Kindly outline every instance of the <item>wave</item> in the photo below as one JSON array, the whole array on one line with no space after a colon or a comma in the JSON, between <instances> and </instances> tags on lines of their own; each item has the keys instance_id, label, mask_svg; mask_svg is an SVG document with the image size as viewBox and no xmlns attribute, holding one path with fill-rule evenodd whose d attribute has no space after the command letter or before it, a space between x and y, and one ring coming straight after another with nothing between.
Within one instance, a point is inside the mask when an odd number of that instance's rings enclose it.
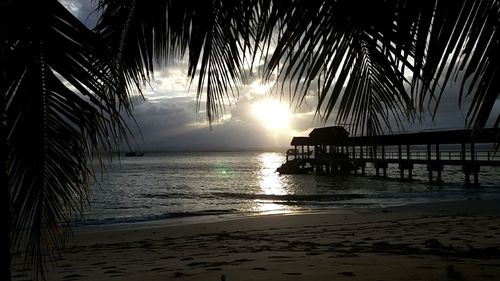
<instances>
[{"instance_id":1,"label":"wave","mask_svg":"<svg viewBox=\"0 0 500 281\"><path fill-rule=\"evenodd\" d=\"M365 198L365 194L347 194L349 193L341 194L287 194L283 195L265 194L259 194L237 193L212 193L212 195L223 198L237 199L256 200L282 201L307 201L305 202L314 201L342 201L354 199Z\"/></svg>"},{"instance_id":2,"label":"wave","mask_svg":"<svg viewBox=\"0 0 500 281\"><path fill-rule=\"evenodd\" d=\"M156 199L162 199L181 198L192 198L197 195L193 194L183 193L177 193L173 192L175 193L156 194L147 194L149 193L141 194L140 196L141 198Z\"/></svg>"},{"instance_id":3,"label":"wave","mask_svg":"<svg viewBox=\"0 0 500 281\"><path fill-rule=\"evenodd\" d=\"M188 198L192 199L197 197L201 199L211 198L224 199L256 200L281 201L342 201L354 199L365 198L367 195L354 193L332 194L286 194L282 195L270 194L260 194L240 193L214 192L216 193L198 194L170 193L164 194L143 194L140 196L144 198L157 199Z\"/></svg>"},{"instance_id":4,"label":"wave","mask_svg":"<svg viewBox=\"0 0 500 281\"><path fill-rule=\"evenodd\" d=\"M133 216L129 217L107 218L85 219L74 224L78 226L89 225L107 225L111 224L132 223L172 219L191 217L206 216L215 216L222 215L237 214L239 210L233 209L219 209L214 210L206 210L190 212L172 212L156 215Z\"/></svg>"}]
</instances>

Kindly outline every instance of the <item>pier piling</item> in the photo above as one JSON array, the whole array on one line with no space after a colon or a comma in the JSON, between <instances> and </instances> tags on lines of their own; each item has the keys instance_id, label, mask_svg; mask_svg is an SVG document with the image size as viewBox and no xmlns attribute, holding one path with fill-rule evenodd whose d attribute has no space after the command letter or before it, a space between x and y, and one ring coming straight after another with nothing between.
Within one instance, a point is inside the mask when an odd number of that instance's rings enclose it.
<instances>
[{"instance_id":1,"label":"pier piling","mask_svg":"<svg viewBox=\"0 0 500 281\"><path fill-rule=\"evenodd\" d=\"M357 174L360 168L362 176L366 174L367 163L371 163L376 175L386 177L389 165L394 164L399 165L399 179L405 179L405 170L407 170L407 178L412 181L414 165L427 165L429 182L442 181L444 166L461 166L465 182L470 184L472 175L474 184L479 184L479 172L481 166L487 166L500 167L500 162L493 152L500 130L495 128L485 129L476 134L469 130L458 130L401 134L374 136L361 136L349 137L349 133L342 127L337 126L314 129L307 137L294 137L291 144L294 148L291 154L287 153L287 163L299 159L304 161L301 169L309 169L319 174L336 174L350 173ZM485 146L481 145L481 157L477 157L476 144L492 144L489 151L485 151ZM406 145L404 153L402 145ZM445 157L440 157L444 153Z\"/></svg>"}]
</instances>

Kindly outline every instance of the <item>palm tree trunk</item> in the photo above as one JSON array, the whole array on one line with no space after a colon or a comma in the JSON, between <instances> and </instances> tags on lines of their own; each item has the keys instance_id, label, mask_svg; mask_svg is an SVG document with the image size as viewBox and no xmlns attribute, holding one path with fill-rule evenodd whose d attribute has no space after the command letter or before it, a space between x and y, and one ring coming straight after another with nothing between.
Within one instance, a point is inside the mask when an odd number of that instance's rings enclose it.
<instances>
[{"instance_id":1,"label":"palm tree trunk","mask_svg":"<svg viewBox=\"0 0 500 281\"><path fill-rule=\"evenodd\" d=\"M0 96L0 280L11 281L11 263L10 240L10 197L7 164L8 159L7 146L7 125L4 95Z\"/></svg>"}]
</instances>

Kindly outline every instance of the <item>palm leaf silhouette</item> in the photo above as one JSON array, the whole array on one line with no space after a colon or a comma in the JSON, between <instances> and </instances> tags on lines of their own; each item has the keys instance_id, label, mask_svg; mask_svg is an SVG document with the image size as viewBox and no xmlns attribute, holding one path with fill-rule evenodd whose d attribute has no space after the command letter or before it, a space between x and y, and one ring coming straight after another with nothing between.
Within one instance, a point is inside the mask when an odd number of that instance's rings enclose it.
<instances>
[{"instance_id":1,"label":"palm leaf silhouette","mask_svg":"<svg viewBox=\"0 0 500 281\"><path fill-rule=\"evenodd\" d=\"M327 119L337 107L336 118L337 122L350 122L358 133L380 133L382 129L391 127L387 121L389 116L399 126L404 119L413 119L432 105L436 109L447 86L456 82L461 83L460 97L471 96L472 100L468 113L469 126L479 128L485 126L498 92L498 83L492 77L498 76L498 34L496 30L500 16L498 1L463 1L314 1L310 4L302 1L290 1L284 10L277 6L270 19L279 28L280 39L265 72L267 78L278 70L283 79L292 78L296 81L294 95L298 91L298 101L302 100L313 81L318 83L318 109Z\"/></svg>"},{"instance_id":2,"label":"palm leaf silhouette","mask_svg":"<svg viewBox=\"0 0 500 281\"><path fill-rule=\"evenodd\" d=\"M263 76L271 80L277 73L280 83L292 83L290 98L300 104L312 89L318 97L317 110L325 120L334 113L335 121L352 123L354 131L360 134L374 134L395 126L401 126L405 120L413 120L429 109L436 109L447 86L458 83L460 90L457 94L462 98L468 97L471 101L468 111L468 126L480 128L485 125L497 95L496 70L498 43L496 29L499 17L498 2L493 0L474 1L470 0L452 1L441 0L429 1L302 1L298 0L276 1L188 1L165 1L150 3L135 1L100 1L103 14L97 30L109 38L118 54L122 54L129 77L138 84L153 73L155 63L161 64L186 53L189 58L189 74L192 79L198 78L198 101L203 98L202 93L206 93L208 120L216 119L224 109L224 100L237 92L237 86L245 77L242 67L246 51L265 60Z\"/></svg>"},{"instance_id":3,"label":"palm leaf silhouette","mask_svg":"<svg viewBox=\"0 0 500 281\"><path fill-rule=\"evenodd\" d=\"M62 246L65 238L59 223L67 222L80 213L88 197L88 179L94 174L90 162L94 153L108 153L119 137L127 131L122 123L119 110L122 106L126 112L129 107L126 93L114 83L118 75L111 66L111 62L98 48L99 39L57 1L48 1L27 4L17 0L6 7L12 15L4 26L9 28L1 51L5 52L3 70L2 93L5 103L1 105L6 114L5 129L6 151L8 182L10 222L14 231L12 235L13 246L26 248L26 262L34 268L36 272L41 272L48 253ZM26 17L14 17L23 13Z\"/></svg>"},{"instance_id":4,"label":"palm leaf silhouette","mask_svg":"<svg viewBox=\"0 0 500 281\"><path fill-rule=\"evenodd\" d=\"M150 79L156 66L168 64L169 60L181 57L187 52L189 57L188 75L193 79L198 78L197 87L199 103L202 98L201 94L206 91L206 109L208 120L212 121L219 116L224 109L224 102L228 99L236 96L239 84L244 78L243 55L249 46L252 34L247 20L252 18L255 14L254 10L256 1L163 1L149 2L128 0L130 1L101 1L102 18L96 28L97 32L103 36L105 42L109 42L108 48L117 54L117 58L122 64L128 81L139 84Z\"/></svg>"},{"instance_id":5,"label":"palm leaf silhouette","mask_svg":"<svg viewBox=\"0 0 500 281\"><path fill-rule=\"evenodd\" d=\"M437 108L443 95L454 94L467 101L468 126L479 129L485 126L500 91L499 31L500 5L497 0L445 0L423 1L393 0L353 1L269 0L173 1L100 0L102 15L94 32L87 29L57 1L17 1L0 2L1 90L0 134L2 149L2 201L2 253L8 252L9 216L13 229L13 241L17 246L26 241L29 262L41 271L45 253L63 242L58 225L80 212L87 197L88 179L94 173L89 164L94 151L106 156L118 139L127 133L120 114L130 114L129 94L136 94L153 76L155 67L185 55L189 58L188 68L192 82L197 80L198 102L206 97L206 110L209 121L217 120L227 100L237 95L238 87L245 78L245 61L248 56L252 63L265 63L259 66L262 77L290 86L290 98L299 104L312 92L318 97L317 112L325 119L331 116L338 122L350 122L358 134L376 134L420 116L424 110ZM458 85L460 91L448 94L447 88ZM2 263L5 273L10 268Z\"/></svg>"}]
</instances>

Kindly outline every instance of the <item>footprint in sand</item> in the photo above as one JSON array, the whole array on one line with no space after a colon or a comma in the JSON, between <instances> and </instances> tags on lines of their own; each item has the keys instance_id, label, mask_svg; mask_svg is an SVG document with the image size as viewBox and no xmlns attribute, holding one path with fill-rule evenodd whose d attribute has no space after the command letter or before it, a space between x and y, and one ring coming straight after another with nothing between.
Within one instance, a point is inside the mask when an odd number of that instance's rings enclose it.
<instances>
[{"instance_id":1,"label":"footprint in sand","mask_svg":"<svg viewBox=\"0 0 500 281\"><path fill-rule=\"evenodd\" d=\"M116 270L107 270L109 271L105 271L104 274L120 274L123 272Z\"/></svg>"},{"instance_id":2,"label":"footprint in sand","mask_svg":"<svg viewBox=\"0 0 500 281\"><path fill-rule=\"evenodd\" d=\"M186 265L192 267L197 266L203 266L209 264L208 262L191 262L193 263L189 263Z\"/></svg>"},{"instance_id":3,"label":"footprint in sand","mask_svg":"<svg viewBox=\"0 0 500 281\"><path fill-rule=\"evenodd\" d=\"M124 277L129 275L121 274L115 274L113 275L108 276L111 278L120 277Z\"/></svg>"},{"instance_id":4,"label":"footprint in sand","mask_svg":"<svg viewBox=\"0 0 500 281\"><path fill-rule=\"evenodd\" d=\"M270 256L267 258L272 259L282 259L291 258L291 256Z\"/></svg>"},{"instance_id":5,"label":"footprint in sand","mask_svg":"<svg viewBox=\"0 0 500 281\"><path fill-rule=\"evenodd\" d=\"M255 260L247 259L236 259L238 260L234 260L233 263L237 263L248 262L254 261Z\"/></svg>"},{"instance_id":6,"label":"footprint in sand","mask_svg":"<svg viewBox=\"0 0 500 281\"><path fill-rule=\"evenodd\" d=\"M156 267L149 270L151 271L155 271L159 272L164 271L168 271L168 269L161 267Z\"/></svg>"},{"instance_id":7,"label":"footprint in sand","mask_svg":"<svg viewBox=\"0 0 500 281\"><path fill-rule=\"evenodd\" d=\"M78 274L69 274L71 275L66 275L61 278L65 279L75 279L83 277L82 275Z\"/></svg>"},{"instance_id":8,"label":"footprint in sand","mask_svg":"<svg viewBox=\"0 0 500 281\"><path fill-rule=\"evenodd\" d=\"M310 252L305 254L308 256L313 256L322 255L325 253L314 252Z\"/></svg>"},{"instance_id":9,"label":"footprint in sand","mask_svg":"<svg viewBox=\"0 0 500 281\"><path fill-rule=\"evenodd\" d=\"M178 278L178 277L182 277L184 274L181 272L177 272L179 271L175 272L174 271L173 277Z\"/></svg>"},{"instance_id":10,"label":"footprint in sand","mask_svg":"<svg viewBox=\"0 0 500 281\"><path fill-rule=\"evenodd\" d=\"M172 259L177 257L174 256L165 256L163 257L158 258L160 259Z\"/></svg>"},{"instance_id":11,"label":"footprint in sand","mask_svg":"<svg viewBox=\"0 0 500 281\"><path fill-rule=\"evenodd\" d=\"M340 275L347 276L354 276L356 275L352 272L339 272L336 274Z\"/></svg>"},{"instance_id":12,"label":"footprint in sand","mask_svg":"<svg viewBox=\"0 0 500 281\"><path fill-rule=\"evenodd\" d=\"M102 269L113 269L117 267L115 266L106 266L104 267L100 268Z\"/></svg>"},{"instance_id":13,"label":"footprint in sand","mask_svg":"<svg viewBox=\"0 0 500 281\"><path fill-rule=\"evenodd\" d=\"M215 267L217 268L208 268L205 270L210 271L220 271L223 269L221 268Z\"/></svg>"}]
</instances>

